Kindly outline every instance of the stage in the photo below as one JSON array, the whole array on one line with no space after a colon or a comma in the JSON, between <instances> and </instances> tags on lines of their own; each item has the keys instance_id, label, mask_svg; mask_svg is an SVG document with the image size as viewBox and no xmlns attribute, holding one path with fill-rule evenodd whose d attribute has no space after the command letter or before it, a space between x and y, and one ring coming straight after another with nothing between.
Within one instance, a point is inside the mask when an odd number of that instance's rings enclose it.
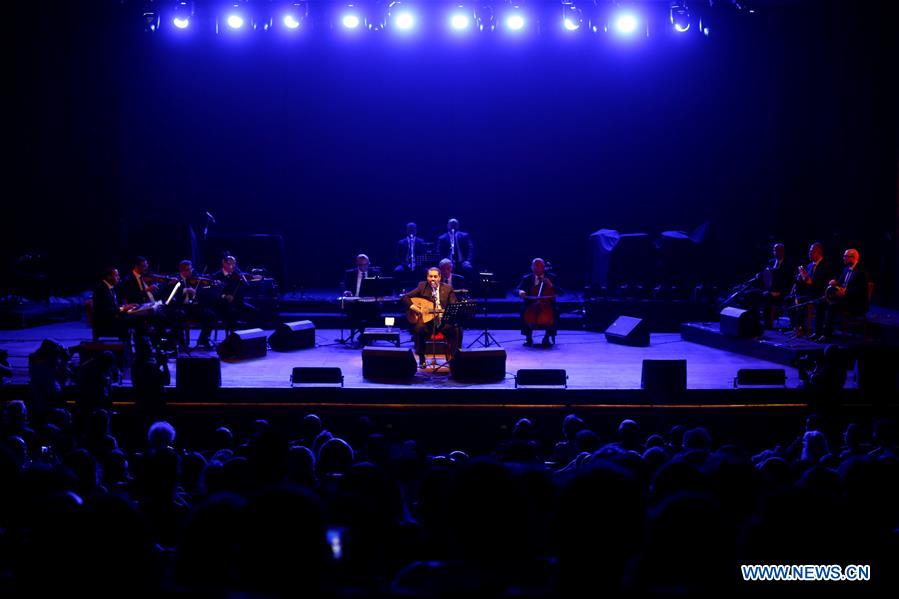
<instances>
[{"instance_id":1,"label":"stage","mask_svg":"<svg viewBox=\"0 0 899 599\"><path fill-rule=\"evenodd\" d=\"M784 368L787 379L786 389L795 389L799 383L797 368L686 341L677 333L653 333L649 347L632 347L607 343L603 334L583 331L559 331L556 345L546 348L539 346L540 334L536 335L537 347L525 347L519 331L495 330L489 331L507 352L506 379L495 383L477 384L461 383L450 377L447 368L420 370L411 381L390 383L373 382L362 378L362 349L339 343L340 330L325 329L316 331L316 347L284 353L271 351L265 357L243 361L222 363L222 386L226 389L285 389L290 387L290 375L293 367L338 367L343 371L345 387L349 389L401 388L455 390L468 389L515 389L514 373L519 369L565 369L568 373L568 391L641 390L642 360L687 359L687 390L732 390L737 370L748 368ZM69 348L89 339L89 328L82 322L70 322L10 331L0 331L0 346L8 350L14 373L13 384L25 384L27 380L27 356L46 338L53 338ZM468 330L462 343L466 346L475 340L480 331ZM401 334L403 347L413 347L407 331ZM170 360L173 378L177 377L175 361ZM193 351L193 356L211 355L203 351ZM846 387L854 387L851 373ZM123 385L130 385L126 373ZM392 346L379 341L377 345Z\"/></svg>"}]
</instances>

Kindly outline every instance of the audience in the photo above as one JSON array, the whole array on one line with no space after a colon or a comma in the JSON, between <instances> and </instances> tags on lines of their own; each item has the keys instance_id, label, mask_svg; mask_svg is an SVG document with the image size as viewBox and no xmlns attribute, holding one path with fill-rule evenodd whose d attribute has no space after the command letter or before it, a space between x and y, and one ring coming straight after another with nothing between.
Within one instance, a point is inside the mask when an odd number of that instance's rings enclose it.
<instances>
[{"instance_id":1,"label":"audience","mask_svg":"<svg viewBox=\"0 0 899 599\"><path fill-rule=\"evenodd\" d=\"M827 438L824 415L810 415L797 436L763 451L719 440L708 428L676 425L658 431L627 418L616 427L568 414L555 439L542 436L538 421L522 418L498 434L492 452L473 456L464 435L443 454L424 455L417 441L395 438L366 417L331 432L319 416L310 413L297 423L257 420L231 426L210 425L207 431L185 429L186 439L207 438L203 444L186 448L169 421L153 421L140 436L118 428L109 411L98 405L78 421L63 406L47 411L45 425L32 427L23 401L4 405L0 457L0 591L11 596L63 590L137 594L177 592L266 596L288 589L296 595L346 597L562 597L637 595L729 594L749 590L738 576L740 563L870 563L874 577L866 592L884 591L897 581L890 564L899 545L899 502L897 448L896 426L891 420L847 424L838 440Z\"/></svg>"}]
</instances>

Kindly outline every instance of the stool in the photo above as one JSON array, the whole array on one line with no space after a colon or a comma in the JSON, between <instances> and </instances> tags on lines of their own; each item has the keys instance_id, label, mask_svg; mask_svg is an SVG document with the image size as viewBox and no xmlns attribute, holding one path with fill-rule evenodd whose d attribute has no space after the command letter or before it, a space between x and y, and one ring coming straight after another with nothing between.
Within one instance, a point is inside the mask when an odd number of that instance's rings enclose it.
<instances>
[{"instance_id":1,"label":"stool","mask_svg":"<svg viewBox=\"0 0 899 599\"><path fill-rule=\"evenodd\" d=\"M432 334L425 344L425 357L435 357L442 354L447 362L450 360L449 349L449 345L442 332L437 332Z\"/></svg>"}]
</instances>

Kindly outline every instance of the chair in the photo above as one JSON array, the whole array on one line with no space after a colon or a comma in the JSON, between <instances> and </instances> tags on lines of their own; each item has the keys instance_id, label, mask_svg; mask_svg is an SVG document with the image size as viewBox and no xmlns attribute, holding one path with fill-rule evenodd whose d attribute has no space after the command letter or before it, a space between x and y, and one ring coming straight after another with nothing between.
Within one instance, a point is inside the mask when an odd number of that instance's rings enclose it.
<instances>
[{"instance_id":1,"label":"chair","mask_svg":"<svg viewBox=\"0 0 899 599\"><path fill-rule=\"evenodd\" d=\"M444 356L445 361L449 361L451 357L449 345L443 333L438 331L439 332L432 333L431 335L425 344L425 358L434 357L440 354Z\"/></svg>"},{"instance_id":2,"label":"chair","mask_svg":"<svg viewBox=\"0 0 899 599\"><path fill-rule=\"evenodd\" d=\"M846 310L840 313L840 330L841 334L846 335L860 336L864 342L872 341L872 337L869 324L867 317L867 307L865 313L858 315L849 314ZM873 281L868 281L867 286L867 306L870 306L875 287Z\"/></svg>"}]
</instances>

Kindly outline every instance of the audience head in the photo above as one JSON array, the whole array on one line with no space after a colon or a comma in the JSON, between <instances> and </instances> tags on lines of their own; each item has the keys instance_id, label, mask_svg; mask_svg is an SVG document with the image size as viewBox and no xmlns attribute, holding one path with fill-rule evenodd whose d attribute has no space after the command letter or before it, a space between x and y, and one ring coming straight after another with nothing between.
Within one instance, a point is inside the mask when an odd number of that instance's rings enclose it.
<instances>
[{"instance_id":1,"label":"audience head","mask_svg":"<svg viewBox=\"0 0 899 599\"><path fill-rule=\"evenodd\" d=\"M173 446L175 440L176 434L175 428L169 423L165 421L158 421L150 425L147 437L148 449L152 451L156 450L160 450L164 448Z\"/></svg>"}]
</instances>

